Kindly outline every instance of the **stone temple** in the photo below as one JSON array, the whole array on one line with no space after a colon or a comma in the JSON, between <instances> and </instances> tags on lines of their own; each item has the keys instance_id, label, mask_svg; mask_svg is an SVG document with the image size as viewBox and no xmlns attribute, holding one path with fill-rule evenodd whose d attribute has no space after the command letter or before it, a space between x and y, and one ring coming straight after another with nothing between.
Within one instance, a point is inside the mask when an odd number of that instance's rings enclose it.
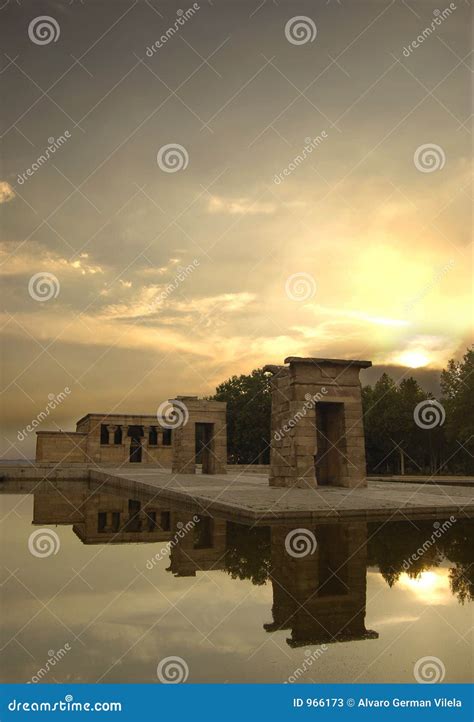
<instances>
[{"instance_id":1,"label":"stone temple","mask_svg":"<svg viewBox=\"0 0 474 722\"><path fill-rule=\"evenodd\" d=\"M272 375L271 447L269 475L269 485L275 487L314 488L319 485L351 488L367 486L361 391L359 371L372 366L370 361L315 358L288 357L282 366L268 365L263 368ZM192 396L178 396L168 401L166 415L101 414L89 413L76 423L76 432L46 431L37 432L37 461L43 463L122 466L132 464L142 464L162 467L176 474L194 474L199 464L203 474L225 475L227 470L226 403Z\"/></svg>"},{"instance_id":2,"label":"stone temple","mask_svg":"<svg viewBox=\"0 0 474 722\"><path fill-rule=\"evenodd\" d=\"M272 413L270 475L270 486L303 488L327 485L353 488L367 485L361 390L359 371L372 366L370 361L313 358L287 357L284 366L269 365L263 368L272 374Z\"/></svg>"},{"instance_id":3,"label":"stone temple","mask_svg":"<svg viewBox=\"0 0 474 722\"><path fill-rule=\"evenodd\" d=\"M149 415L89 413L76 422L76 432L52 431L37 431L36 461L45 463L122 466L128 464L144 464L169 468L176 473L195 474L197 462L202 465L202 474L225 474L227 458L226 429L226 403L187 396L180 396L170 400L168 405L169 413L165 416Z\"/></svg>"}]
</instances>

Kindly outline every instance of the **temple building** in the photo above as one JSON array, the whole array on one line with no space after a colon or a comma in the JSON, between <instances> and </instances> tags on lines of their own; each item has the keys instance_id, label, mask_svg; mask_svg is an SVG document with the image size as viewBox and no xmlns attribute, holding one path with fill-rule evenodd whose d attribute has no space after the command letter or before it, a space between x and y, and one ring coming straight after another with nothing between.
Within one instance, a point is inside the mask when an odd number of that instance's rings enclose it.
<instances>
[{"instance_id":1,"label":"temple building","mask_svg":"<svg viewBox=\"0 0 474 722\"><path fill-rule=\"evenodd\" d=\"M54 431L37 431L36 461L41 463L107 465L120 466L130 463L148 464L170 469L174 472L192 474L196 472L196 465L200 464L204 474L226 474L227 457L226 418L226 403L187 396L179 396L169 401L166 416L147 415L111 414L88 413L78 421L74 432Z\"/></svg>"},{"instance_id":2,"label":"temple building","mask_svg":"<svg viewBox=\"0 0 474 722\"><path fill-rule=\"evenodd\" d=\"M73 463L88 463L120 465L127 462L157 464L171 468L172 460L173 430L160 425L156 415L101 414L91 413L81 418L76 424L76 432L50 431L37 431L36 462Z\"/></svg>"},{"instance_id":3,"label":"temple building","mask_svg":"<svg viewBox=\"0 0 474 722\"><path fill-rule=\"evenodd\" d=\"M335 359L307 357L288 357L282 366L266 365L263 370L271 373L272 403L271 428L272 432L269 485L279 487L313 488L317 486L338 486L351 488L367 486L361 386L359 378L360 371L371 366L371 361Z\"/></svg>"},{"instance_id":4,"label":"temple building","mask_svg":"<svg viewBox=\"0 0 474 722\"><path fill-rule=\"evenodd\" d=\"M355 641L378 638L378 633L365 627L367 574L367 525L363 521L345 524L323 524L314 529L317 546L314 552L297 558L287 552L285 542L292 530L292 526L279 525L272 527L271 544L271 569L270 574L273 590L272 622L264 624L264 629L268 632L288 629L291 633L286 641L291 648L325 643Z\"/></svg>"}]
</instances>

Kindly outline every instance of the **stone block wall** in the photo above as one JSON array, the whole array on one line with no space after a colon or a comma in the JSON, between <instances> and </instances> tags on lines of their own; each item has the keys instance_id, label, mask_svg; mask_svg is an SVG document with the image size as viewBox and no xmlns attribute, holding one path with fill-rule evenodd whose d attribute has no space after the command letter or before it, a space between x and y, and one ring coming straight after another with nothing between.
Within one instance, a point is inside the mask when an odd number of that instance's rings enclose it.
<instances>
[{"instance_id":1,"label":"stone block wall","mask_svg":"<svg viewBox=\"0 0 474 722\"><path fill-rule=\"evenodd\" d=\"M287 366L269 366L264 368L272 373L272 424L270 471L270 485L280 487L312 488L322 483L352 488L366 485L365 445L362 412L361 390L359 376L360 369L369 367L371 362L346 360L289 357L285 362ZM315 459L319 460L321 479L317 479Z\"/></svg>"},{"instance_id":2,"label":"stone block wall","mask_svg":"<svg viewBox=\"0 0 474 722\"><path fill-rule=\"evenodd\" d=\"M73 464L78 463L82 464L87 462L87 434L70 432L50 432L42 431L37 433L36 456L36 461L41 462L52 462Z\"/></svg>"},{"instance_id":3,"label":"stone block wall","mask_svg":"<svg viewBox=\"0 0 474 722\"><path fill-rule=\"evenodd\" d=\"M196 473L196 423L213 424L210 458L211 468L206 472L213 474L227 474L227 441L226 418L226 402L204 400L193 397L180 396L175 399L170 399L170 403L176 407L176 416L182 418L182 422L177 428L173 429L173 454L172 469L173 473L187 473L192 474Z\"/></svg>"}]
</instances>

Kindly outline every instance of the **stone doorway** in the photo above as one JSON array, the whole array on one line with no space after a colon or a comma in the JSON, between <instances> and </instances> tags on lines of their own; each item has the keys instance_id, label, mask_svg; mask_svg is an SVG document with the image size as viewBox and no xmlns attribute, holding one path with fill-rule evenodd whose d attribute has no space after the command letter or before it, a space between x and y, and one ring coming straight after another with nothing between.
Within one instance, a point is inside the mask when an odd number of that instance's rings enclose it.
<instances>
[{"instance_id":1,"label":"stone doorway","mask_svg":"<svg viewBox=\"0 0 474 722\"><path fill-rule=\"evenodd\" d=\"M131 425L128 429L128 437L130 437L129 463L142 463L142 447L143 427L136 425Z\"/></svg>"},{"instance_id":2,"label":"stone doorway","mask_svg":"<svg viewBox=\"0 0 474 722\"><path fill-rule=\"evenodd\" d=\"M340 486L345 472L345 458L342 451L345 445L344 410L344 404L335 402L317 402L316 407L316 430L317 452L315 456L315 471L318 485L327 485Z\"/></svg>"},{"instance_id":3,"label":"stone doorway","mask_svg":"<svg viewBox=\"0 0 474 722\"><path fill-rule=\"evenodd\" d=\"M130 455L129 459L130 463L142 463L142 449L141 440L132 436L130 444Z\"/></svg>"},{"instance_id":4,"label":"stone doorway","mask_svg":"<svg viewBox=\"0 0 474 722\"><path fill-rule=\"evenodd\" d=\"M199 422L195 424L195 437L196 463L202 464L202 474L215 474L214 467L214 423L203 423Z\"/></svg>"}]
</instances>

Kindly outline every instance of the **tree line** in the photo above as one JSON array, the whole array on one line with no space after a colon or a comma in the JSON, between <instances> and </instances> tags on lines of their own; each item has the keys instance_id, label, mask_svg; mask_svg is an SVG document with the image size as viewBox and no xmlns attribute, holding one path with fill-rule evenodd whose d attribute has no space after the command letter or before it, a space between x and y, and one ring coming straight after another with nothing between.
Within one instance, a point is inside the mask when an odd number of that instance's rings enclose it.
<instances>
[{"instance_id":1,"label":"tree line","mask_svg":"<svg viewBox=\"0 0 474 722\"><path fill-rule=\"evenodd\" d=\"M450 360L440 376L441 395L437 400L412 377L406 378L397 383L385 372L373 386L364 386L362 392L367 468L369 474L474 474L474 347L470 347L460 361ZM247 375L233 376L218 386L212 398L227 403L228 462L236 464L269 464L271 429L271 397L270 376L258 368Z\"/></svg>"}]
</instances>

